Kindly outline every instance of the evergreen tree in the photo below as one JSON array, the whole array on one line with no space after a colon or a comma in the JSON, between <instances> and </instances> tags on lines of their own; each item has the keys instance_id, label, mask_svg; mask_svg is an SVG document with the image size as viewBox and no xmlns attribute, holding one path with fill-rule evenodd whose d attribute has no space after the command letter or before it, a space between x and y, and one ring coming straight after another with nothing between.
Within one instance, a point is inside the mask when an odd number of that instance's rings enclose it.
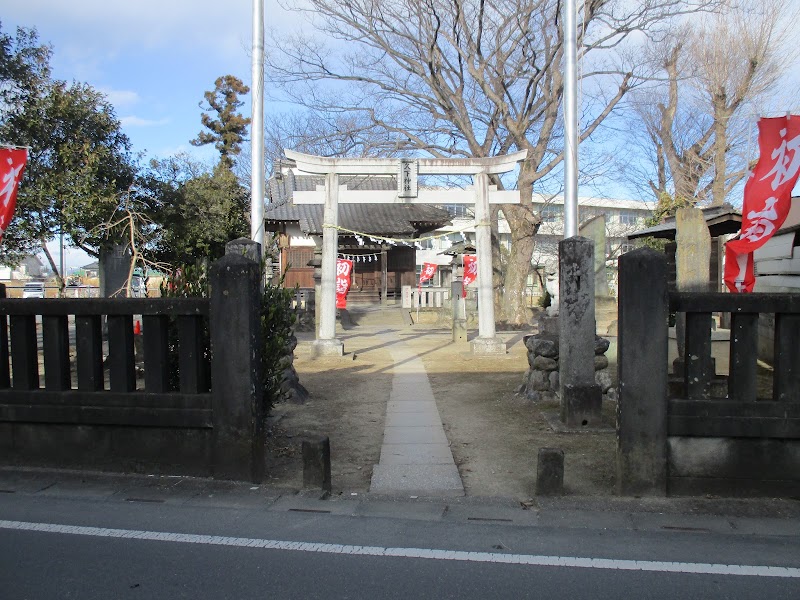
<instances>
[{"instance_id":1,"label":"evergreen tree","mask_svg":"<svg viewBox=\"0 0 800 600\"><path fill-rule=\"evenodd\" d=\"M201 124L210 131L201 131L197 138L191 141L191 145L200 146L212 143L221 154L220 163L229 169L233 167L233 157L239 154L250 120L244 117L238 112L238 108L242 106L244 102L239 99L239 95L249 93L249 88L241 80L232 75L225 75L215 80L215 89L204 93L206 108L201 101L200 106L205 111L201 116ZM215 113L217 118L212 118Z\"/></svg>"},{"instance_id":2,"label":"evergreen tree","mask_svg":"<svg viewBox=\"0 0 800 600\"><path fill-rule=\"evenodd\" d=\"M45 254L54 272L59 272L46 244L63 231L70 244L97 256L98 248L112 232L105 232L101 239L92 235L112 215L119 202L120 194L132 184L135 172L128 139L125 135L111 105L104 96L87 84L52 80L49 67L50 47L39 44L36 30L19 28L15 37L0 33L0 142L29 146L29 158L19 192L16 211L0 248L0 259L13 264L25 254L41 249Z\"/></svg>"}]
</instances>

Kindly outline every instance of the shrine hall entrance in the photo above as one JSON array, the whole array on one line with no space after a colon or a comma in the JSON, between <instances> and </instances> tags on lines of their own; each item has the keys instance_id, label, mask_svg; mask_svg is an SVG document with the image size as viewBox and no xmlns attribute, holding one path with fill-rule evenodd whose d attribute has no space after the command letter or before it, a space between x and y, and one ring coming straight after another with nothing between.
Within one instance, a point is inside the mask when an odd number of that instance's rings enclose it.
<instances>
[{"instance_id":1,"label":"shrine hall entrance","mask_svg":"<svg viewBox=\"0 0 800 600\"><path fill-rule=\"evenodd\" d=\"M379 304L383 302L383 294L385 288L388 303L400 302L402 285L415 285L415 253L414 248L404 247L389 248L385 253L368 249L353 250L344 248L340 251L340 255L354 261L354 268L351 280L351 287L347 297L348 304ZM384 276L386 281L384 286Z\"/></svg>"}]
</instances>

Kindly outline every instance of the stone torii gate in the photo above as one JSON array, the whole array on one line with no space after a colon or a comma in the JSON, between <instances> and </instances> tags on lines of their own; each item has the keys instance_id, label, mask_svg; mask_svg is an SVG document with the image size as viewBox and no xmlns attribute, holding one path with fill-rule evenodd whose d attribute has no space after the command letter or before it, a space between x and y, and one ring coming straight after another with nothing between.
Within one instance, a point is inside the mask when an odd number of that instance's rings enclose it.
<instances>
[{"instance_id":1,"label":"stone torii gate","mask_svg":"<svg viewBox=\"0 0 800 600\"><path fill-rule=\"evenodd\" d=\"M298 170L305 173L325 175L325 189L312 192L294 192L294 204L324 204L320 302L320 320L316 345L318 354L342 355L344 350L342 341L335 338L335 284L338 247L338 203L417 203L438 204L475 203L476 250L478 267L478 296L479 336L471 343L474 354L494 354L506 352L505 342L496 337L492 280L490 204L516 204L520 202L519 190L498 191L495 186L489 186L489 175L509 172L527 156L527 151L497 157L462 159L387 159L365 158L331 158L305 154L286 149L285 156L296 163ZM398 177L398 191L348 190L339 184L339 175L394 175ZM417 183L417 175L472 175L474 185L462 190L419 190Z\"/></svg>"}]
</instances>

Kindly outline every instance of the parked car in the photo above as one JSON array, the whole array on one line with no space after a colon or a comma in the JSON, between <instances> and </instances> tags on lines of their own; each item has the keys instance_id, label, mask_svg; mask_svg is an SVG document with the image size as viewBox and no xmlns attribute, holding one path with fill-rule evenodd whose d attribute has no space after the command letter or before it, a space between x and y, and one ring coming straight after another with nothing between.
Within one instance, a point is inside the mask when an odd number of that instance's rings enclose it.
<instances>
[{"instance_id":1,"label":"parked car","mask_svg":"<svg viewBox=\"0 0 800 600\"><path fill-rule=\"evenodd\" d=\"M24 285L22 298L44 298L45 294L44 283L42 282L29 282Z\"/></svg>"}]
</instances>

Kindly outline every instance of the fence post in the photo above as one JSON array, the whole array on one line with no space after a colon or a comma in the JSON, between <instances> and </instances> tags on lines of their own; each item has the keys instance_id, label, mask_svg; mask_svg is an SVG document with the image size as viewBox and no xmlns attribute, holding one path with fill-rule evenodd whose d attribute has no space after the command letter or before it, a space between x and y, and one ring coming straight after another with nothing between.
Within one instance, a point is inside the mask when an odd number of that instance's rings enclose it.
<instances>
[{"instance_id":1,"label":"fence post","mask_svg":"<svg viewBox=\"0 0 800 600\"><path fill-rule=\"evenodd\" d=\"M211 271L210 328L212 357L213 457L213 473L215 478L261 482L265 471L265 415L262 380L260 305L262 277L259 264L240 253L232 253L225 256L213 265Z\"/></svg>"},{"instance_id":2,"label":"fence post","mask_svg":"<svg viewBox=\"0 0 800 600\"><path fill-rule=\"evenodd\" d=\"M619 337L618 341L619 395L617 409L617 486L619 495L666 496L667 482L667 363L668 303L666 256L652 249L642 248L622 255L619 260Z\"/></svg>"}]
</instances>

